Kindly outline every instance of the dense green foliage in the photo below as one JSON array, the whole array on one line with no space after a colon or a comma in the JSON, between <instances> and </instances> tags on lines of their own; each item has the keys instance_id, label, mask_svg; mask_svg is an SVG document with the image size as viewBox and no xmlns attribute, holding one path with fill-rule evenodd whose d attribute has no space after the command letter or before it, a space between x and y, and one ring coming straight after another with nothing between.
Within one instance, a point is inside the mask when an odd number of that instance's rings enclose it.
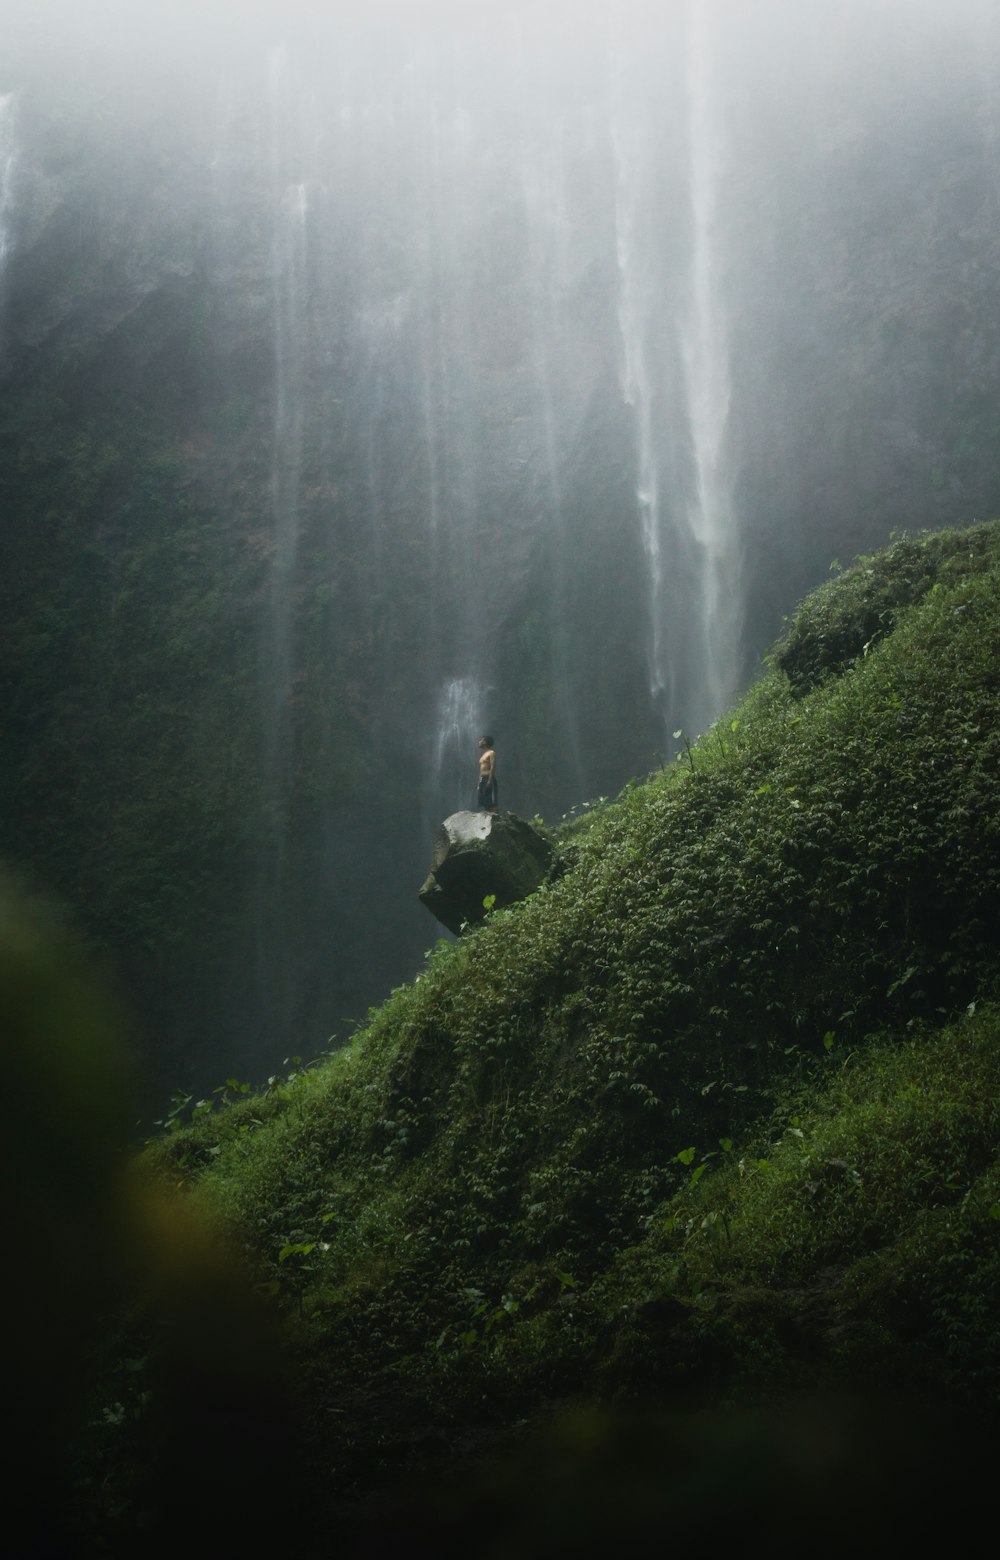
<instances>
[{"instance_id":1,"label":"dense green foliage","mask_svg":"<svg viewBox=\"0 0 1000 1560\"><path fill-rule=\"evenodd\" d=\"M508 1422L553 1396L602 1393L749 1403L828 1382L907 1387L992 1413L999 1385L1000 1010L996 1009L1000 896L1000 525L903 541L848 571L802 605L768 671L746 699L677 763L557 831L561 868L541 890L453 945L438 944L418 981L393 993L347 1050L252 1097L230 1088L231 1104L181 1120L146 1152L149 1171L184 1185L242 1248L262 1289L287 1311L320 1439L345 1483L427 1455L416 1432Z\"/></svg>"}]
</instances>

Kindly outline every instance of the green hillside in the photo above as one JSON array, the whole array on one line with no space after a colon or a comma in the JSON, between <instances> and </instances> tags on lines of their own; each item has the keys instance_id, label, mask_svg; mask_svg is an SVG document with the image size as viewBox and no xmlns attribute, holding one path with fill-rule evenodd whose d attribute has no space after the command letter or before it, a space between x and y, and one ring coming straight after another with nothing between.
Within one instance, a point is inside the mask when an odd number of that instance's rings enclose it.
<instances>
[{"instance_id":1,"label":"green hillside","mask_svg":"<svg viewBox=\"0 0 1000 1560\"><path fill-rule=\"evenodd\" d=\"M343 1498L522 1424L553 1403L587 1399L753 1409L812 1389L899 1393L990 1421L1000 1385L1000 1008L1000 529L1000 523L903 540L855 564L805 601L752 692L669 769L585 809L554 832L560 865L543 889L454 944L436 944L418 981L394 992L347 1049L250 1097L229 1086L224 1102L181 1110L143 1160L149 1175L177 1187L249 1261L255 1284L286 1319L310 1422L310 1453Z\"/></svg>"}]
</instances>

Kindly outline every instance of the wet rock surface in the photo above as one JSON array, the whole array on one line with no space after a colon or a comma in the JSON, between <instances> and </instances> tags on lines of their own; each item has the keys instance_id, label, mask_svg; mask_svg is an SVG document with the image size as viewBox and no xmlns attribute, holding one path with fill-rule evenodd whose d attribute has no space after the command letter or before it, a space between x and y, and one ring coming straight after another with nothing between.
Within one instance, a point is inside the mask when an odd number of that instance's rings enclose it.
<instances>
[{"instance_id":1,"label":"wet rock surface","mask_svg":"<svg viewBox=\"0 0 1000 1560\"><path fill-rule=\"evenodd\" d=\"M418 895L421 901L451 932L458 934L466 927L480 923L488 912L483 901L492 898L491 908L503 908L524 898L539 886L551 864L552 852L548 843L529 823L513 814L495 815L485 812L460 811L447 818L437 832L430 872Z\"/></svg>"}]
</instances>

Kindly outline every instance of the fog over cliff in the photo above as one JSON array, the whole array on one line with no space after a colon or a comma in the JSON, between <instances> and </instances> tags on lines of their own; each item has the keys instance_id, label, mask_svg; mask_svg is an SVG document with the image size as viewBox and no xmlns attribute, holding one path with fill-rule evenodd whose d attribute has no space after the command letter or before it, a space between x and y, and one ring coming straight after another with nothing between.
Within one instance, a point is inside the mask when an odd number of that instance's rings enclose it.
<instances>
[{"instance_id":1,"label":"fog over cliff","mask_svg":"<svg viewBox=\"0 0 1000 1560\"><path fill-rule=\"evenodd\" d=\"M656 765L726 710L798 599L830 566L907 529L994 516L1000 506L1000 288L997 281L1000 18L987 0L504 5L0 3L0 329L4 750L0 853L67 900L119 964L164 1084L261 1074L290 1054L313 1054L416 966L435 932L415 898L439 819L472 801L478 735L497 736L502 807L549 818Z\"/></svg>"}]
</instances>

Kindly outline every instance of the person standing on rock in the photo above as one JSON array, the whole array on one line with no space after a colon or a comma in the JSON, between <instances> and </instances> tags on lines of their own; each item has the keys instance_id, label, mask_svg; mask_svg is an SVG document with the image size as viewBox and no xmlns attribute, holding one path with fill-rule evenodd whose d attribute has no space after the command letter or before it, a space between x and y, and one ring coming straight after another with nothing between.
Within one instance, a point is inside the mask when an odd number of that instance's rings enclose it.
<instances>
[{"instance_id":1,"label":"person standing on rock","mask_svg":"<svg viewBox=\"0 0 1000 1560\"><path fill-rule=\"evenodd\" d=\"M484 735L479 742L480 757L479 762L479 777L477 795L478 806L494 814L498 814L498 793L496 769L496 754L494 748L494 737Z\"/></svg>"}]
</instances>

